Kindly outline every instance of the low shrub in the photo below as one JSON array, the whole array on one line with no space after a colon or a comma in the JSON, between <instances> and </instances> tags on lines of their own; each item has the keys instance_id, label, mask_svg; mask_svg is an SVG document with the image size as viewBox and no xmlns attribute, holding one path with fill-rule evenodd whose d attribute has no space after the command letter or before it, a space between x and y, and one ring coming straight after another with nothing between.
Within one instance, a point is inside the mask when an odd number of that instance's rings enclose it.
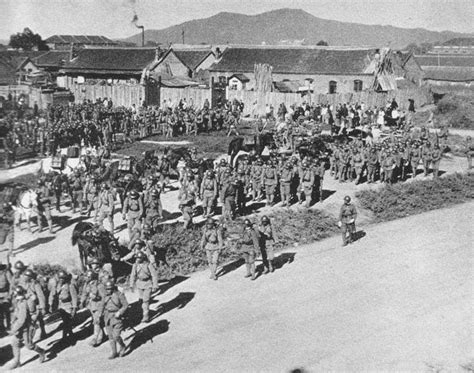
<instances>
[{"instance_id":1,"label":"low shrub","mask_svg":"<svg viewBox=\"0 0 474 373\"><path fill-rule=\"evenodd\" d=\"M455 128L474 129L474 94L458 94L450 93L445 96L437 103L437 107L435 113L435 122L437 126L446 125Z\"/></svg>"},{"instance_id":2,"label":"low shrub","mask_svg":"<svg viewBox=\"0 0 474 373\"><path fill-rule=\"evenodd\" d=\"M374 215L376 221L386 221L404 217L468 201L474 199L474 174L455 174L435 180L423 180L400 184L385 186L377 190L364 190L357 193L356 195L362 207L371 211Z\"/></svg>"}]
</instances>

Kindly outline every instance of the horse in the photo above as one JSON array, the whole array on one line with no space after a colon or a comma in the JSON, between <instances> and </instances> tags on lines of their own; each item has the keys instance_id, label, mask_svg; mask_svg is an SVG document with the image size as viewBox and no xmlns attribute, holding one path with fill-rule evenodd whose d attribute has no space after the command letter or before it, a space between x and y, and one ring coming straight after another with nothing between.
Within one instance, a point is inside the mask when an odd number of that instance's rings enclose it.
<instances>
[{"instance_id":1,"label":"horse","mask_svg":"<svg viewBox=\"0 0 474 373\"><path fill-rule=\"evenodd\" d=\"M89 222L79 222L74 228L71 239L73 247L77 244L82 268L85 272L88 261L93 258L99 259L104 264L109 263L115 268L119 262L121 257L125 255L125 249L119 244L117 239L109 232L101 229Z\"/></svg>"},{"instance_id":2,"label":"horse","mask_svg":"<svg viewBox=\"0 0 474 373\"><path fill-rule=\"evenodd\" d=\"M28 189L20 193L17 204L15 208L18 215L17 225L20 230L22 230L21 226L22 218L24 217L27 223L28 231L32 232L31 229L30 220L36 209L38 204L37 200L38 196L36 192L32 189Z\"/></svg>"}]
</instances>

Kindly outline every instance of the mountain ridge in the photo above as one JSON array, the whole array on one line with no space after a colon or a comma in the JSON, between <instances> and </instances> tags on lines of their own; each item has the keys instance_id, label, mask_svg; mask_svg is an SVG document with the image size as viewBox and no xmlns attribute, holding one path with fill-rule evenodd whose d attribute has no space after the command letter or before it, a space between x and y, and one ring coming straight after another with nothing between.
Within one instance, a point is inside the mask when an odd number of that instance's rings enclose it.
<instances>
[{"instance_id":1,"label":"mountain ridge","mask_svg":"<svg viewBox=\"0 0 474 373\"><path fill-rule=\"evenodd\" d=\"M474 35L449 31L433 31L420 28L402 28L390 25L371 25L338 21L319 18L301 9L282 8L254 15L247 15L239 13L221 12L207 18L197 19L188 21L162 29L145 29L145 41L151 41L164 44L175 43L182 43L182 31L184 30L185 44L280 44L284 41L290 43L304 40L304 44L313 45L322 39L333 46L357 46L362 45L385 46L389 45L393 48L402 48L411 43L434 42L444 42L452 38L461 37L470 37ZM122 40L139 44L141 40L141 34L139 33Z\"/></svg>"}]
</instances>

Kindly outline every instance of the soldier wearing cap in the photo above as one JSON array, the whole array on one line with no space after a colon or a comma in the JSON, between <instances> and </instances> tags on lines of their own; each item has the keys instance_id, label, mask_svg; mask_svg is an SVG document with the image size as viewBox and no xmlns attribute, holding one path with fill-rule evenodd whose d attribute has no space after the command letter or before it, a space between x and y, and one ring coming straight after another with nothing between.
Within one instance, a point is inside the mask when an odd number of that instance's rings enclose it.
<instances>
[{"instance_id":1,"label":"soldier wearing cap","mask_svg":"<svg viewBox=\"0 0 474 373\"><path fill-rule=\"evenodd\" d=\"M59 313L63 323L62 326L63 331L62 339L66 340L67 338L74 339L73 326L73 320L75 316L78 305L78 297L76 288L71 282L70 275L61 269L58 274L58 282L52 289L49 296L49 304L53 306L57 300Z\"/></svg>"},{"instance_id":2,"label":"soldier wearing cap","mask_svg":"<svg viewBox=\"0 0 474 373\"><path fill-rule=\"evenodd\" d=\"M275 271L274 270L273 262L274 258L274 248L275 238L272 226L270 220L267 216L263 216L260 223L258 227L259 235L259 242L264 268L264 274Z\"/></svg>"},{"instance_id":3,"label":"soldier wearing cap","mask_svg":"<svg viewBox=\"0 0 474 373\"><path fill-rule=\"evenodd\" d=\"M212 215L212 213L214 202L217 196L218 189L217 188L217 182L213 175L213 171L207 170L204 178L201 184L200 193L202 200L202 204L204 212L203 213L203 217L207 217Z\"/></svg>"},{"instance_id":4,"label":"soldier wearing cap","mask_svg":"<svg viewBox=\"0 0 474 373\"><path fill-rule=\"evenodd\" d=\"M341 226L342 236L343 242L343 246L345 246L349 243L352 243L354 239L355 229L355 220L357 217L357 212L355 206L351 202L351 198L347 195L344 199L344 204L341 206L339 218L339 222ZM347 237L349 234L349 238Z\"/></svg>"},{"instance_id":5,"label":"soldier wearing cap","mask_svg":"<svg viewBox=\"0 0 474 373\"><path fill-rule=\"evenodd\" d=\"M40 363L44 363L46 356L44 350L34 343L31 337L31 330L32 316L27 303L25 289L19 285L13 289L14 303L15 304L10 334L13 338L12 343L13 357L13 362L9 369L14 369L21 366L21 357L20 359L21 347L23 344L30 350L34 351L39 355Z\"/></svg>"},{"instance_id":6,"label":"soldier wearing cap","mask_svg":"<svg viewBox=\"0 0 474 373\"><path fill-rule=\"evenodd\" d=\"M113 219L114 211L114 205L115 201L113 193L110 191L110 187L108 183L102 183L102 189L99 195L98 207L99 213L98 224L102 226L104 219L108 219L110 225L110 229L112 234L114 233L114 223Z\"/></svg>"},{"instance_id":7,"label":"soldier wearing cap","mask_svg":"<svg viewBox=\"0 0 474 373\"><path fill-rule=\"evenodd\" d=\"M295 176L295 174L291 162L287 161L284 167L281 171L279 179L280 179L280 193L282 202L282 206L289 206L291 197L291 185Z\"/></svg>"},{"instance_id":8,"label":"soldier wearing cap","mask_svg":"<svg viewBox=\"0 0 474 373\"><path fill-rule=\"evenodd\" d=\"M114 359L118 356L123 357L126 351L124 342L121 336L123 329L123 317L128 307L128 303L125 295L116 288L113 281L110 280L105 283L105 288L106 294L103 301L104 317L104 321L107 334L111 348L111 354L109 359ZM120 349L117 354L117 344L119 345Z\"/></svg>"},{"instance_id":9,"label":"soldier wearing cap","mask_svg":"<svg viewBox=\"0 0 474 373\"><path fill-rule=\"evenodd\" d=\"M259 249L259 244L257 232L252 223L249 219L245 219L244 224L244 228L242 232L239 240L239 244L240 250L242 254L246 264L246 278L251 277L252 281L256 279L256 273L255 260L257 256Z\"/></svg>"},{"instance_id":10,"label":"soldier wearing cap","mask_svg":"<svg viewBox=\"0 0 474 373\"><path fill-rule=\"evenodd\" d=\"M129 240L132 234L132 230L135 225L139 225L142 217L144 213L143 203L138 192L135 190L129 191L129 193L124 202L123 211L123 220L127 221L128 232L129 234Z\"/></svg>"},{"instance_id":11,"label":"soldier wearing cap","mask_svg":"<svg viewBox=\"0 0 474 373\"><path fill-rule=\"evenodd\" d=\"M217 281L217 270L219 253L223 250L223 241L222 232L215 222L212 218L208 217L206 221L206 225L204 226L203 233L200 244L201 249L206 251L206 254L210 270L210 278Z\"/></svg>"},{"instance_id":12,"label":"soldier wearing cap","mask_svg":"<svg viewBox=\"0 0 474 373\"><path fill-rule=\"evenodd\" d=\"M49 188L45 185L43 181L38 180L38 187L36 191L37 195L37 204L35 208L37 213L39 229L40 233L43 229L42 224L42 220L43 216L46 220L49 228L49 233L54 233L52 228L53 222L52 224L51 207L51 197L52 195Z\"/></svg>"},{"instance_id":13,"label":"soldier wearing cap","mask_svg":"<svg viewBox=\"0 0 474 373\"><path fill-rule=\"evenodd\" d=\"M86 281L82 289L80 303L82 307L86 307L91 314L93 326L93 337L90 343L94 348L100 345L104 337L103 330L103 321L102 317L103 309L103 301L105 297L105 290L104 283L99 280L98 273L92 269L86 270Z\"/></svg>"},{"instance_id":14,"label":"soldier wearing cap","mask_svg":"<svg viewBox=\"0 0 474 373\"><path fill-rule=\"evenodd\" d=\"M141 322L149 323L149 305L152 292L153 294L158 288L158 280L156 270L148 260L146 254L140 251L136 256L136 261L132 268L130 279L130 287L138 289L139 297L142 303L142 308L143 314Z\"/></svg>"}]
</instances>

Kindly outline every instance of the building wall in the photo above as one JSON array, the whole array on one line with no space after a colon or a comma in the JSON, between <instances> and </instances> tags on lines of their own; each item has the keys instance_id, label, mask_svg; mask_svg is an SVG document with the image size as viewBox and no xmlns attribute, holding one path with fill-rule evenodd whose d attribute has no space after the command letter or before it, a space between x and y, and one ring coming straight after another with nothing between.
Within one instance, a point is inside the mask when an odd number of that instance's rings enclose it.
<instances>
[{"instance_id":1,"label":"building wall","mask_svg":"<svg viewBox=\"0 0 474 373\"><path fill-rule=\"evenodd\" d=\"M206 70L214 63L216 59L214 55L212 54L211 54L203 60L200 65L197 66L195 72L197 72L201 70Z\"/></svg>"},{"instance_id":2,"label":"building wall","mask_svg":"<svg viewBox=\"0 0 474 373\"><path fill-rule=\"evenodd\" d=\"M169 53L164 60L155 67L151 72L152 73L158 75L164 74L167 75L171 72L171 76L176 76L189 77L190 73L189 69L178 59L174 53Z\"/></svg>"},{"instance_id":3,"label":"building wall","mask_svg":"<svg viewBox=\"0 0 474 373\"><path fill-rule=\"evenodd\" d=\"M334 80L337 84L337 89L336 93L350 93L354 92L354 80L362 80L362 90L371 89L374 79L373 75L329 75L295 74L277 74L279 73L273 75L273 81L282 81L286 79L294 81L301 81L301 85L304 85L305 79L313 79L313 83L311 85L311 89L316 93L329 93L329 82ZM252 90L255 88L256 84L253 72L246 72L245 75L249 77L250 82L246 83L245 90ZM227 79L236 72L211 72L211 77L214 77L214 82L219 82L219 77L224 75Z\"/></svg>"}]
</instances>

